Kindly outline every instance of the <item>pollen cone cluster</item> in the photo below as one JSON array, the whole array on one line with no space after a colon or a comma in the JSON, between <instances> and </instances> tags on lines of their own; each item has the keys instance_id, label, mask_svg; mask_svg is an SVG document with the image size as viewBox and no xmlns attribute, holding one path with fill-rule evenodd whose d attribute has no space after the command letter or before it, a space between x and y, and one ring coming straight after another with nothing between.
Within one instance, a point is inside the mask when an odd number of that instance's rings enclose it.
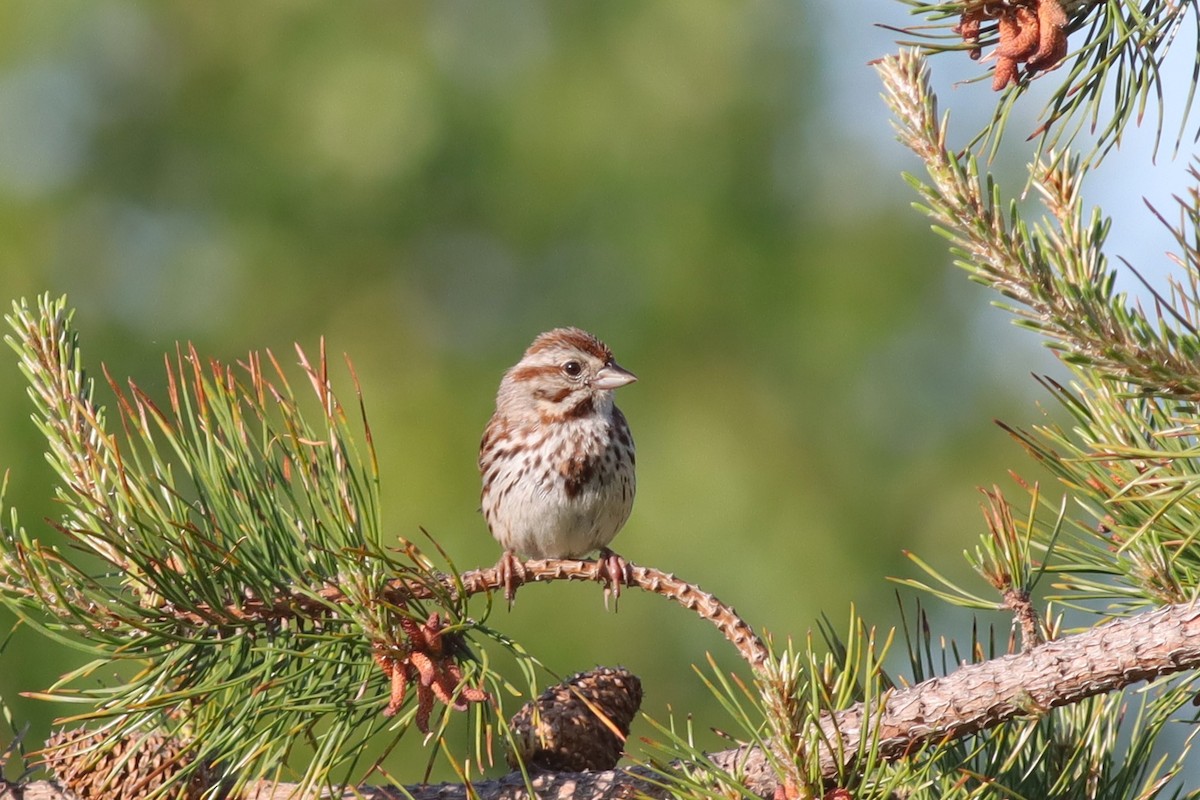
<instances>
[{"instance_id":1,"label":"pollen cone cluster","mask_svg":"<svg viewBox=\"0 0 1200 800\"><path fill-rule=\"evenodd\" d=\"M82 728L55 732L41 754L46 765L54 774L59 782L80 800L109 800L120 797L124 800L136 800L150 796L173 782L176 774L192 763L192 757L180 741L157 733L124 737L110 744L106 735ZM163 796L198 800L214 779L205 768L197 771L188 783Z\"/></svg>"},{"instance_id":2,"label":"pollen cone cluster","mask_svg":"<svg viewBox=\"0 0 1200 800\"><path fill-rule=\"evenodd\" d=\"M621 668L598 667L590 671L579 673L552 687L524 706L510 721L520 760L529 768L553 771L607 770L615 766L622 754L631 723L640 706L643 694L640 680L629 671ZM507 759L510 767L517 769L518 753L509 752Z\"/></svg>"}]
</instances>

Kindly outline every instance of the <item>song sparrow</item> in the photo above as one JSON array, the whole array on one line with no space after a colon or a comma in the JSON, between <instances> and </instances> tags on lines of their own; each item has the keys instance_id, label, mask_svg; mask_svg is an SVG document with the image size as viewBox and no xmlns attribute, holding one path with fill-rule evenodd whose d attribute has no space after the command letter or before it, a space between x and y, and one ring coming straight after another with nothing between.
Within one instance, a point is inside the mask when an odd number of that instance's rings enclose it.
<instances>
[{"instance_id":1,"label":"song sparrow","mask_svg":"<svg viewBox=\"0 0 1200 800\"><path fill-rule=\"evenodd\" d=\"M617 365L609 348L594 336L578 328L560 328L538 335L519 362L505 373L498 391L495 411L484 432L478 461L482 479L482 510L491 533L506 550L498 565L504 580L506 597L511 604L517 575L524 577L524 566L515 554L538 558L578 558L596 549L601 553L600 578L619 596L621 583L628 583L628 565L607 547L629 517L635 494L635 447L626 419L613 402L613 390L637 380L633 374Z\"/></svg>"}]
</instances>

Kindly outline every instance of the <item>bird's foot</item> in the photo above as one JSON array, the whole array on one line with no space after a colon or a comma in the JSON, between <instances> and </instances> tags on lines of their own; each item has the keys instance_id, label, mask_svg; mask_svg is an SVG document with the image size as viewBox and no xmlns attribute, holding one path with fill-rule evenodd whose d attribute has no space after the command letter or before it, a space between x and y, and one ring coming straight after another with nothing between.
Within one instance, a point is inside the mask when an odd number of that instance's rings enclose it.
<instances>
[{"instance_id":1,"label":"bird's foot","mask_svg":"<svg viewBox=\"0 0 1200 800\"><path fill-rule=\"evenodd\" d=\"M607 609L610 593L613 598L614 610L619 599L622 585L632 585L632 572L629 564L625 559L608 548L600 548L598 560L597 579L605 585L605 605Z\"/></svg>"},{"instance_id":2,"label":"bird's foot","mask_svg":"<svg viewBox=\"0 0 1200 800\"><path fill-rule=\"evenodd\" d=\"M517 586L525 582L527 578L527 573L523 562L513 550L505 550L495 567L498 571L501 582L504 588L504 595L508 605L511 610L514 601Z\"/></svg>"}]
</instances>

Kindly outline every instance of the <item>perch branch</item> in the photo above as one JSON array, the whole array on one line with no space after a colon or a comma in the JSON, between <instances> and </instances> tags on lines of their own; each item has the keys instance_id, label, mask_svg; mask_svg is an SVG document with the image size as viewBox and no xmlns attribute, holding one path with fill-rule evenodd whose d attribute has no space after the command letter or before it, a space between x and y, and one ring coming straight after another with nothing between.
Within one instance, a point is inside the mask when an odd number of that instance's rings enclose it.
<instances>
[{"instance_id":1,"label":"perch branch","mask_svg":"<svg viewBox=\"0 0 1200 800\"><path fill-rule=\"evenodd\" d=\"M752 628L732 608L708 593L672 574L630 563L630 586L671 599L713 624L737 650L740 655L757 673L769 657L769 650ZM319 592L316 598L295 593L266 600L254 599L243 600L235 606L197 612L178 610L176 614L181 620L198 625L224 624L231 616L239 621L272 621L304 614L314 617L330 614L330 605L346 601L346 596L338 586L329 586ZM546 559L524 561L525 576L515 576L516 585L562 580L597 582L599 562L573 559ZM465 571L455 580L452 576L441 574L434 576L444 589L454 595L460 590L467 595L503 590L504 584L497 567ZM382 599L399 605L409 601L433 598L433 585L426 580L402 577L388 582L382 590Z\"/></svg>"},{"instance_id":2,"label":"perch branch","mask_svg":"<svg viewBox=\"0 0 1200 800\"><path fill-rule=\"evenodd\" d=\"M756 672L769 657L767 648L748 623L739 616L732 607L723 603L713 595L704 591L672 574L630 563L630 585L670 599L713 624L737 650ZM526 560L525 565L526 575L524 581L517 577L516 584L562 580L594 582L598 580L599 562L568 559ZM463 588L469 594L502 589L503 585L498 568L493 567L465 572L461 577ZM395 582L388 588L399 590L401 597L409 588L404 585L395 586Z\"/></svg>"}]
</instances>

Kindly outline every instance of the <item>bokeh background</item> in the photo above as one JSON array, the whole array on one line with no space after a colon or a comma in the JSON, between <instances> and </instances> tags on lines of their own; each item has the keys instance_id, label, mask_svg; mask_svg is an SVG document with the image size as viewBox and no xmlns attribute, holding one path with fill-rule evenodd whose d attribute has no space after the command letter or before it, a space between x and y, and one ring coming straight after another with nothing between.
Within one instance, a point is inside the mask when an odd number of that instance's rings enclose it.
<instances>
[{"instance_id":1,"label":"bokeh background","mask_svg":"<svg viewBox=\"0 0 1200 800\"><path fill-rule=\"evenodd\" d=\"M1032 335L1014 329L986 291L965 280L917 212L899 171L918 166L892 139L869 59L890 51L890 35L872 24L909 22L903 3L810 0L613 2L248 3L54 2L19 0L0 7L0 301L64 291L75 307L87 362L161 392L162 354L183 340L224 361L267 347L289 361L293 342L351 355L362 382L381 463L387 529L399 538L428 530L462 567L492 563L499 552L478 514L477 444L500 376L538 331L569 323L595 331L642 380L618 395L638 439L639 494L632 520L614 544L628 559L678 573L733 603L751 623L780 637L805 638L822 613L841 629L851 606L885 628L900 620L889 576L916 574L901 553L910 548L956 577L981 525L976 488L1034 468L991 420L1025 424L1043 419L1031 373L1057 368ZM608 614L596 586L560 584L523 590L515 609L490 619L563 674L601 664L624 664L642 677L651 716L692 713L699 731L729 723L690 668L711 653L724 668L739 668L729 648L706 624L658 598L629 594ZM11 470L8 498L29 528L49 530L54 485L12 355L0 358L0 468ZM0 692L37 742L64 708L16 696L45 686L81 657L21 631L2 658ZM985 83L954 85L983 67L942 58L939 79L965 135L987 118L995 98ZM1036 105L1016 115L1009 172L1017 189ZM1151 180L1142 193L1170 194Z\"/></svg>"}]
</instances>

